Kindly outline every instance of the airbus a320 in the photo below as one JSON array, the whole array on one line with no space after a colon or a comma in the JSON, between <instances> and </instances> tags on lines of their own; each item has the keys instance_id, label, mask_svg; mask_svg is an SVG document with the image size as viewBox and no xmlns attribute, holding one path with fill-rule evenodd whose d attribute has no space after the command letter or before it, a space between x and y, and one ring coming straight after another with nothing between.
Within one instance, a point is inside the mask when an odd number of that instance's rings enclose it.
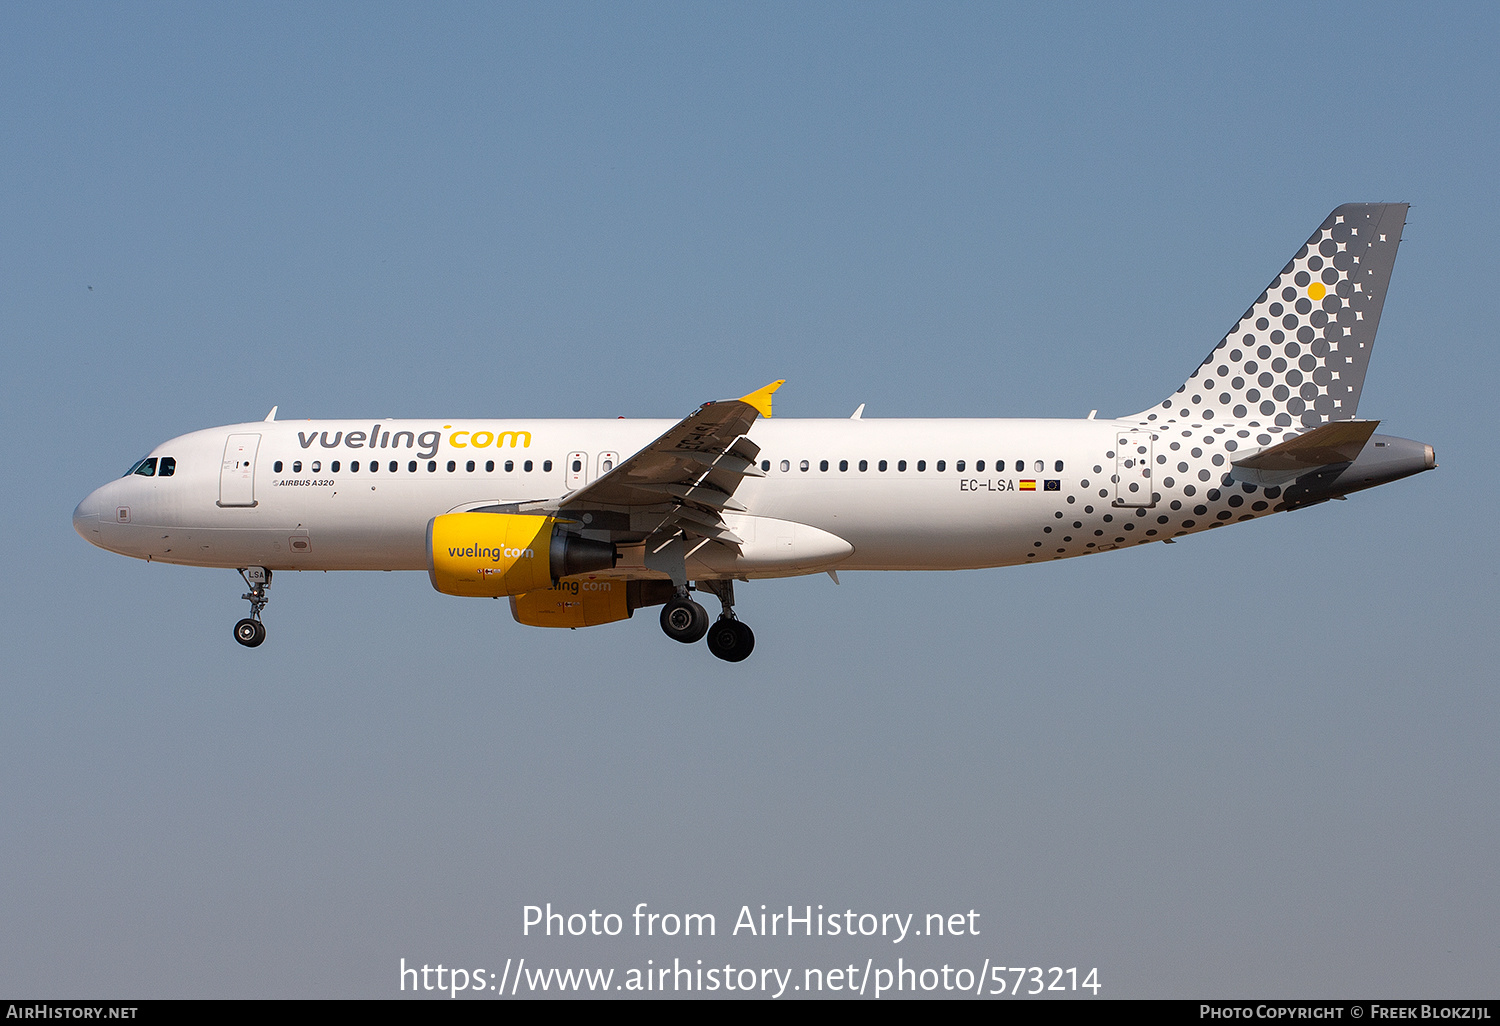
<instances>
[{"instance_id":1,"label":"airbus a320","mask_svg":"<svg viewBox=\"0 0 1500 1026\"><path fill-rule=\"evenodd\" d=\"M144 560L239 570L251 611L233 627L237 642L253 649L266 639L263 615L274 572L294 570L426 570L436 591L452 596L507 598L516 621L538 627L580 628L627 619L639 608L660 606L660 626L676 642L706 642L720 660L742 661L754 648L754 634L735 612L735 582L855 570L951 570L1039 563L1161 541L1311 505L1435 468L1432 446L1375 432L1379 422L1355 417L1405 218L1406 204L1349 204L1332 212L1181 386L1147 410L1114 419L863 419L771 420L776 382L734 400L706 403L678 422L645 420L441 419L284 422L274 419L197 431L166 441L78 504L72 523L85 541ZM713 620L695 596L715 596L721 611Z\"/></svg>"}]
</instances>

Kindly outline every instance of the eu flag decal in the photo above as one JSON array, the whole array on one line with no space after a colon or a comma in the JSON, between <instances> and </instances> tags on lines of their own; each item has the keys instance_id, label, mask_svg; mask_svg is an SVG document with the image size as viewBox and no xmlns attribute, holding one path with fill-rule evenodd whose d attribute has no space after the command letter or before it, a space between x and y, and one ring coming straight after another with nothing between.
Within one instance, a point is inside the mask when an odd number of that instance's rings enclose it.
<instances>
[{"instance_id":1,"label":"eu flag decal","mask_svg":"<svg viewBox=\"0 0 1500 1026\"><path fill-rule=\"evenodd\" d=\"M1060 491L1060 480L1056 479L1048 479L1044 481L1044 491Z\"/></svg>"}]
</instances>

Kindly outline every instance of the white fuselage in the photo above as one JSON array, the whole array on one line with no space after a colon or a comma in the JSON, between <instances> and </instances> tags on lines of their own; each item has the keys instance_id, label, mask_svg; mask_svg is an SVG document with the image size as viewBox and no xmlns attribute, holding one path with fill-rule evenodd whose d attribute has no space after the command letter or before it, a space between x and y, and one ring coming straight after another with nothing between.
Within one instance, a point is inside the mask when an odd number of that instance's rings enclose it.
<instances>
[{"instance_id":1,"label":"white fuselage","mask_svg":"<svg viewBox=\"0 0 1500 1026\"><path fill-rule=\"evenodd\" d=\"M937 570L1001 566L1073 556L1167 537L1227 521L1224 498L1214 492L1212 515L1191 512L1211 476L1217 485L1227 448L1258 444L1233 423L1151 434L1134 424L1089 420L760 420L750 432L766 476L745 479L733 496L747 511L725 514L731 528L751 542L737 560L716 545L688 560L692 576L770 577L832 569ZM150 455L176 463L172 477L130 475L102 486L79 505L74 522L84 537L103 548L144 559L201 566L321 570L422 570L427 568L426 525L439 514L481 506L552 499L581 487L673 426L670 420L614 420L257 422L194 432L158 445ZM792 536L800 524L809 538L842 540L845 545L810 544L805 559L764 556L774 539L794 548L805 541ZM1125 433L1156 447L1123 471L1128 453L1118 443ZM1149 469L1142 481L1158 498L1131 498L1122 481ZM1244 520L1254 514L1242 496L1230 516Z\"/></svg>"}]
</instances>

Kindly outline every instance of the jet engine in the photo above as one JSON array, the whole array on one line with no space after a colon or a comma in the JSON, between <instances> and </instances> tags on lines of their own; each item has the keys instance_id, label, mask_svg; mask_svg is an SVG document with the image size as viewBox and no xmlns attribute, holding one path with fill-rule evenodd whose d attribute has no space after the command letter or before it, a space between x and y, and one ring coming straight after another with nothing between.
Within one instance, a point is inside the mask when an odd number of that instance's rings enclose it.
<instances>
[{"instance_id":1,"label":"jet engine","mask_svg":"<svg viewBox=\"0 0 1500 1026\"><path fill-rule=\"evenodd\" d=\"M586 539L560 529L557 518L542 515L468 512L439 515L428 523L429 577L435 589L445 594L474 597L496 597L518 595L551 587L559 578L613 568L617 556L612 543Z\"/></svg>"},{"instance_id":2,"label":"jet engine","mask_svg":"<svg viewBox=\"0 0 1500 1026\"><path fill-rule=\"evenodd\" d=\"M586 575L581 578L561 581L546 589L511 597L510 602L513 616L520 623L536 627L575 628L599 625L629 618L637 608L665 604L675 596L675 589L670 581L605 579Z\"/></svg>"}]
</instances>

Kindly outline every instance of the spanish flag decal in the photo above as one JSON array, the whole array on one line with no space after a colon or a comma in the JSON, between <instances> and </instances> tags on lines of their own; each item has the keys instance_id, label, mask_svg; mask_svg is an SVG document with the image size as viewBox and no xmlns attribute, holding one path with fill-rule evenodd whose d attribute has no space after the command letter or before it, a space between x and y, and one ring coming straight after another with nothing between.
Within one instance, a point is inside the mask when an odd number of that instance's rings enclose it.
<instances>
[{"instance_id":1,"label":"spanish flag decal","mask_svg":"<svg viewBox=\"0 0 1500 1026\"><path fill-rule=\"evenodd\" d=\"M1019 481L1019 490L1024 491L1036 491L1036 481L1031 479L1027 479Z\"/></svg>"}]
</instances>

